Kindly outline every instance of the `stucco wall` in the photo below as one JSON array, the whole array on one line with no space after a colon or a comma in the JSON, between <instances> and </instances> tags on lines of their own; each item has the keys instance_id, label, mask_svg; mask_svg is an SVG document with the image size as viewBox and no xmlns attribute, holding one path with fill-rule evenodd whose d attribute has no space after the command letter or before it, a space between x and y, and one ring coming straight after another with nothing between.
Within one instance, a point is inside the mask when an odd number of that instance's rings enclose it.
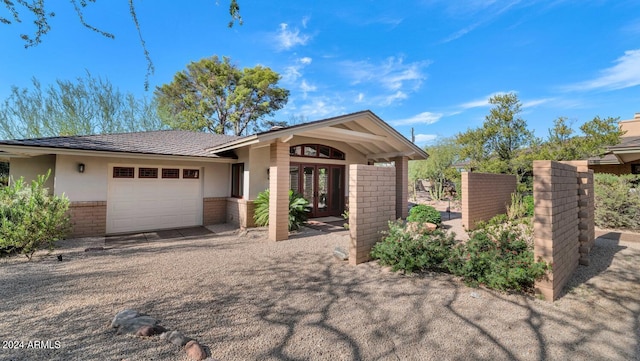
<instances>
[{"instance_id":1,"label":"stucco wall","mask_svg":"<svg viewBox=\"0 0 640 361\"><path fill-rule=\"evenodd\" d=\"M16 180L23 176L27 183L29 183L37 178L37 176L46 174L49 169L51 169L51 174L45 185L52 192L54 189L56 174L56 155L44 155L28 158L12 158L10 161L10 179Z\"/></svg>"},{"instance_id":2,"label":"stucco wall","mask_svg":"<svg viewBox=\"0 0 640 361\"><path fill-rule=\"evenodd\" d=\"M143 160L122 158L58 155L56 164L57 170L55 189L56 195L64 192L71 201L107 201L107 181L109 177L109 165L160 166L171 166L203 168L202 174L204 186L203 197L227 197L230 192L229 176L230 166L224 163L205 163L189 161L157 160ZM77 169L79 163L85 164L85 173L79 173Z\"/></svg>"},{"instance_id":3,"label":"stucco wall","mask_svg":"<svg viewBox=\"0 0 640 361\"><path fill-rule=\"evenodd\" d=\"M628 120L619 122L620 127L623 131L627 132L622 136L627 137L640 136L640 119L631 119L633 120Z\"/></svg>"}]
</instances>

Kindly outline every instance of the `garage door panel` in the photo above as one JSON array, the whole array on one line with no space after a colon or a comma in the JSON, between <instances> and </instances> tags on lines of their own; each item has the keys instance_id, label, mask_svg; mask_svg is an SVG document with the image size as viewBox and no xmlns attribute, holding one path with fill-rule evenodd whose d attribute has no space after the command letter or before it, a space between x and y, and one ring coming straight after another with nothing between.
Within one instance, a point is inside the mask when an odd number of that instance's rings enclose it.
<instances>
[{"instance_id":1,"label":"garage door panel","mask_svg":"<svg viewBox=\"0 0 640 361\"><path fill-rule=\"evenodd\" d=\"M195 226L202 224L202 179L135 179L111 178L108 187L107 216L107 233L117 233L168 228Z\"/></svg>"}]
</instances>

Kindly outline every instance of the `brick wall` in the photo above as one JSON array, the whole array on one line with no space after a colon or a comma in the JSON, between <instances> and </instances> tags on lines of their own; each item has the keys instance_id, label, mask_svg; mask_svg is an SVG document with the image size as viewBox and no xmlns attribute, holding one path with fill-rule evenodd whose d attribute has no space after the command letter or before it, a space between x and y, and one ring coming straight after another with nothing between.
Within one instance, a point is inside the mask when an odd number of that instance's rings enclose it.
<instances>
[{"instance_id":1,"label":"brick wall","mask_svg":"<svg viewBox=\"0 0 640 361\"><path fill-rule=\"evenodd\" d=\"M209 198L203 198L203 225L209 225L216 224L225 223L227 219L227 201L226 197L211 197Z\"/></svg>"},{"instance_id":2,"label":"brick wall","mask_svg":"<svg viewBox=\"0 0 640 361\"><path fill-rule=\"evenodd\" d=\"M255 207L254 202L249 200L234 198L226 198L226 212L225 214L227 223L233 224L241 228L246 228L255 227L255 223L253 218Z\"/></svg>"},{"instance_id":3,"label":"brick wall","mask_svg":"<svg viewBox=\"0 0 640 361\"><path fill-rule=\"evenodd\" d=\"M594 212L593 173L588 168L586 161L566 162L542 161L534 161L534 200L535 206L534 229L534 252L536 259L541 258L548 262L552 265L552 271L545 280L536 282L536 291L550 301L557 299L566 284L577 267L579 263L588 264L589 253L594 241Z\"/></svg>"},{"instance_id":4,"label":"brick wall","mask_svg":"<svg viewBox=\"0 0 640 361\"><path fill-rule=\"evenodd\" d=\"M382 238L380 232L388 229L388 221L396 219L396 167L380 167L354 164L349 166L349 222L350 240L349 263L355 265L370 260L370 252L374 244Z\"/></svg>"},{"instance_id":5,"label":"brick wall","mask_svg":"<svg viewBox=\"0 0 640 361\"><path fill-rule=\"evenodd\" d=\"M588 168L592 170L596 173L609 173L619 175L627 174L631 174L632 168L632 164L640 164L640 162L633 162L631 163L627 163L619 165L589 165Z\"/></svg>"},{"instance_id":6,"label":"brick wall","mask_svg":"<svg viewBox=\"0 0 640 361\"><path fill-rule=\"evenodd\" d=\"M466 172L462 172L462 224L466 229L472 230L478 221L486 221L499 214L506 213L507 208L511 201L511 194L516 191L516 185L517 181L515 175L493 174Z\"/></svg>"},{"instance_id":7,"label":"brick wall","mask_svg":"<svg viewBox=\"0 0 640 361\"><path fill-rule=\"evenodd\" d=\"M107 201L88 201L86 202L71 202L70 205L69 210L72 226L72 232L70 237L75 238L93 236L103 236L106 232L106 225Z\"/></svg>"}]
</instances>

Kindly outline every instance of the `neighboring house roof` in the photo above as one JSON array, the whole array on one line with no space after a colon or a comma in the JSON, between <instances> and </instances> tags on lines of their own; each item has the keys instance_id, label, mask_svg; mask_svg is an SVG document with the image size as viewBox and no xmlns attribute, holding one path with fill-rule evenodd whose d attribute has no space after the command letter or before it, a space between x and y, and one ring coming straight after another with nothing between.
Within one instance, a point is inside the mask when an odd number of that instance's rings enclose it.
<instances>
[{"instance_id":1,"label":"neighboring house roof","mask_svg":"<svg viewBox=\"0 0 640 361\"><path fill-rule=\"evenodd\" d=\"M61 149L113 152L117 152L162 155L201 157L219 157L205 150L208 148L240 138L236 136L177 130L162 130L157 131L126 133L79 136L71 136L40 138L16 140L0 140L0 145Z\"/></svg>"},{"instance_id":2,"label":"neighboring house roof","mask_svg":"<svg viewBox=\"0 0 640 361\"><path fill-rule=\"evenodd\" d=\"M226 143L211 147L210 151L216 154L249 145L261 143L269 143L279 139L285 139L295 136L301 136L346 142L352 147L366 155L368 159L376 161L387 161L396 156L406 156L412 159L425 159L429 156L424 150L417 146L369 110L358 112L286 127L277 128L264 132L236 139Z\"/></svg>"},{"instance_id":3,"label":"neighboring house roof","mask_svg":"<svg viewBox=\"0 0 640 361\"><path fill-rule=\"evenodd\" d=\"M635 161L640 160L640 136L634 136L632 137L622 137L618 145L607 147L608 151L603 157L595 157L589 158L589 164L597 165L598 164L622 164Z\"/></svg>"}]
</instances>

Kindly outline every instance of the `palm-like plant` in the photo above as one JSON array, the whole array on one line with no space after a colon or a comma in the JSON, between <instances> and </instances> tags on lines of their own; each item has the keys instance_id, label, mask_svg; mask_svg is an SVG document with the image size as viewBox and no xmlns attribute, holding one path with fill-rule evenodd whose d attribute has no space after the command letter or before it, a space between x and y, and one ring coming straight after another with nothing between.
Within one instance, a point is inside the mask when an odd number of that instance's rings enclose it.
<instances>
[{"instance_id":1,"label":"palm-like plant","mask_svg":"<svg viewBox=\"0 0 640 361\"><path fill-rule=\"evenodd\" d=\"M310 209L309 202L300 194L296 193L292 190L289 190L289 212L288 227L289 231L300 229L300 226L306 223ZM258 194L258 196L254 202L255 207L254 220L257 226L267 226L269 223L269 190L266 190Z\"/></svg>"}]
</instances>

